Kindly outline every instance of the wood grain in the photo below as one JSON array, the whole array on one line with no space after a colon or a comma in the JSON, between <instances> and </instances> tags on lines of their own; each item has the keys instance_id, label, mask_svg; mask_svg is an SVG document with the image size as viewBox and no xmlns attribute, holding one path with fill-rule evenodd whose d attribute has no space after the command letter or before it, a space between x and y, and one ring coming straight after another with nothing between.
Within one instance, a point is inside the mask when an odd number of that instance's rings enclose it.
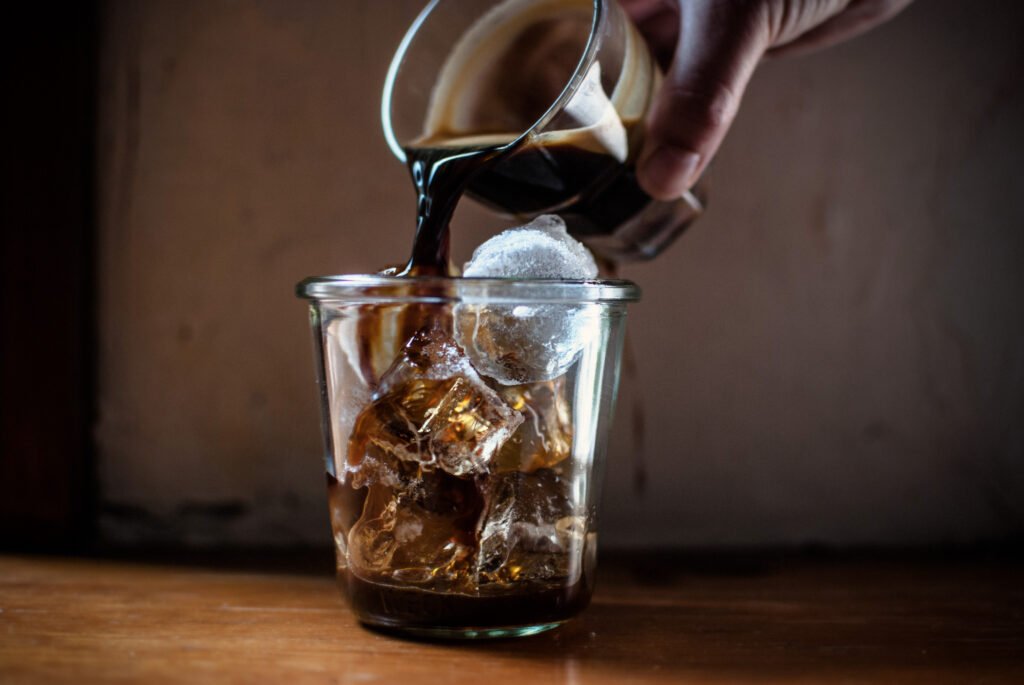
<instances>
[{"instance_id":1,"label":"wood grain","mask_svg":"<svg viewBox=\"0 0 1024 685\"><path fill-rule=\"evenodd\" d=\"M0 556L0 683L112 682L183 683L229 682L326 683L674 683L1024 683L1024 564L981 562L944 563L783 561L702 573L690 562L669 559L605 565L594 603L580 619L548 634L513 641L467 644L411 642L371 632L355 623L327 575L245 571L125 562Z\"/></svg>"}]
</instances>

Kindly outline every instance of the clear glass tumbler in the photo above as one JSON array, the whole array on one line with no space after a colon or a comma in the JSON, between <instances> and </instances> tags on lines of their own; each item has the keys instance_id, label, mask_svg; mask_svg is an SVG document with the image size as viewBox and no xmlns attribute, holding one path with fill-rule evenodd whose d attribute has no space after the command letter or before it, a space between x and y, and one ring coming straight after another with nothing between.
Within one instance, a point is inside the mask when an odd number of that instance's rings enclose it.
<instances>
[{"instance_id":1,"label":"clear glass tumbler","mask_svg":"<svg viewBox=\"0 0 1024 685\"><path fill-rule=\"evenodd\" d=\"M548 281L342 276L306 279L296 289L309 303L321 402L329 501L340 587L359 621L376 627L426 636L470 638L526 635L552 628L586 607L594 584L599 488L617 385L627 303L638 300L639 289L627 281Z\"/></svg>"}]
</instances>

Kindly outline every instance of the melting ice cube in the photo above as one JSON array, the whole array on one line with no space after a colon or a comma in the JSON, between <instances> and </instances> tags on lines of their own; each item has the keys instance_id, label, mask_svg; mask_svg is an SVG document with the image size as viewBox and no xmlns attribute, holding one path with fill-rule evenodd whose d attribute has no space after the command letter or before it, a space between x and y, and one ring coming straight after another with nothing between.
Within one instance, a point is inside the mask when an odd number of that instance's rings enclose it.
<instances>
[{"instance_id":1,"label":"melting ice cube","mask_svg":"<svg viewBox=\"0 0 1024 685\"><path fill-rule=\"evenodd\" d=\"M498 392L512 409L523 415L524 421L512 436L503 446L492 463L492 472L517 470L527 472L554 466L570 456L572 448L572 415L570 401L566 392L566 379L562 377L554 380L524 385L502 387Z\"/></svg>"},{"instance_id":2,"label":"melting ice cube","mask_svg":"<svg viewBox=\"0 0 1024 685\"><path fill-rule=\"evenodd\" d=\"M564 304L493 304L468 302L459 305L455 311L456 337L479 372L508 386L553 379L564 374L575 361L592 334L596 316L586 305ZM561 219L552 215L545 215L524 226L504 231L480 245L464 268L464 276L515 279L588 279L597 277L597 267L591 254L583 245L569 236Z\"/></svg>"},{"instance_id":3,"label":"melting ice cube","mask_svg":"<svg viewBox=\"0 0 1024 685\"><path fill-rule=\"evenodd\" d=\"M523 421L522 415L510 408L477 374L454 342L438 329L423 329L412 338L392 367L384 375L373 400L356 419L349 442L347 469L353 473L353 486L358 487L379 481L394 487L410 487L410 468L439 469L456 476L484 473L495 454Z\"/></svg>"},{"instance_id":4,"label":"melting ice cube","mask_svg":"<svg viewBox=\"0 0 1024 685\"><path fill-rule=\"evenodd\" d=\"M525 225L506 230L489 239L476 248L469 262L464 265L463 276L518 279L595 279L599 271L593 257L587 248L568 234L564 221L556 215L542 215Z\"/></svg>"},{"instance_id":5,"label":"melting ice cube","mask_svg":"<svg viewBox=\"0 0 1024 685\"><path fill-rule=\"evenodd\" d=\"M564 579L569 583L575 582L580 574L586 530L586 518L573 503L568 480L554 469L540 469L532 473L513 472L494 475L488 478L484 496L485 506L479 529L479 549L476 561L476 573L479 583L499 583Z\"/></svg>"},{"instance_id":6,"label":"melting ice cube","mask_svg":"<svg viewBox=\"0 0 1024 685\"><path fill-rule=\"evenodd\" d=\"M429 584L433 590L454 589L469 582L474 552L472 537L473 518L480 510L479 498L472 482L435 472L425 475L417 492L398 492L380 483L370 486L361 516L349 533L348 544L350 566L358 574L369 577L389 577L404 583Z\"/></svg>"}]
</instances>

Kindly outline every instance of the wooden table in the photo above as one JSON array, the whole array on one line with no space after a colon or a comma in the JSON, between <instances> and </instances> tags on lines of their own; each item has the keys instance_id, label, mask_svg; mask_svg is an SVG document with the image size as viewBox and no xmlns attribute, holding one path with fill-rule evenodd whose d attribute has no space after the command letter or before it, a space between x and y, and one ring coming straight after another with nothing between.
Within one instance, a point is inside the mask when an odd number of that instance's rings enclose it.
<instances>
[{"instance_id":1,"label":"wooden table","mask_svg":"<svg viewBox=\"0 0 1024 685\"><path fill-rule=\"evenodd\" d=\"M462 683L482 684L605 683L1024 683L1024 563L1017 561L810 560L781 557L709 564L701 558L649 557L604 561L594 603L580 619L550 633L524 639L478 643L434 644L402 640L365 630L354 622L318 555L313 571L277 570L269 562L250 569L151 562L0 556L0 683L70 682L223 683Z\"/></svg>"}]
</instances>

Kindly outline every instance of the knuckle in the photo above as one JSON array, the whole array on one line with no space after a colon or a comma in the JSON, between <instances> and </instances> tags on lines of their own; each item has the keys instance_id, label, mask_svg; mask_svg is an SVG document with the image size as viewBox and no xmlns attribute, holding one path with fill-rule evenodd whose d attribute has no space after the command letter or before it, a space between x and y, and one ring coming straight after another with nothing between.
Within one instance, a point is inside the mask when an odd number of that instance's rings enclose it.
<instances>
[{"instance_id":1,"label":"knuckle","mask_svg":"<svg viewBox=\"0 0 1024 685\"><path fill-rule=\"evenodd\" d=\"M675 103L673 126L682 125L704 131L715 131L729 125L735 116L738 106L738 98L731 88L720 83L704 88L695 89L683 86L673 87L669 95L670 101Z\"/></svg>"}]
</instances>

